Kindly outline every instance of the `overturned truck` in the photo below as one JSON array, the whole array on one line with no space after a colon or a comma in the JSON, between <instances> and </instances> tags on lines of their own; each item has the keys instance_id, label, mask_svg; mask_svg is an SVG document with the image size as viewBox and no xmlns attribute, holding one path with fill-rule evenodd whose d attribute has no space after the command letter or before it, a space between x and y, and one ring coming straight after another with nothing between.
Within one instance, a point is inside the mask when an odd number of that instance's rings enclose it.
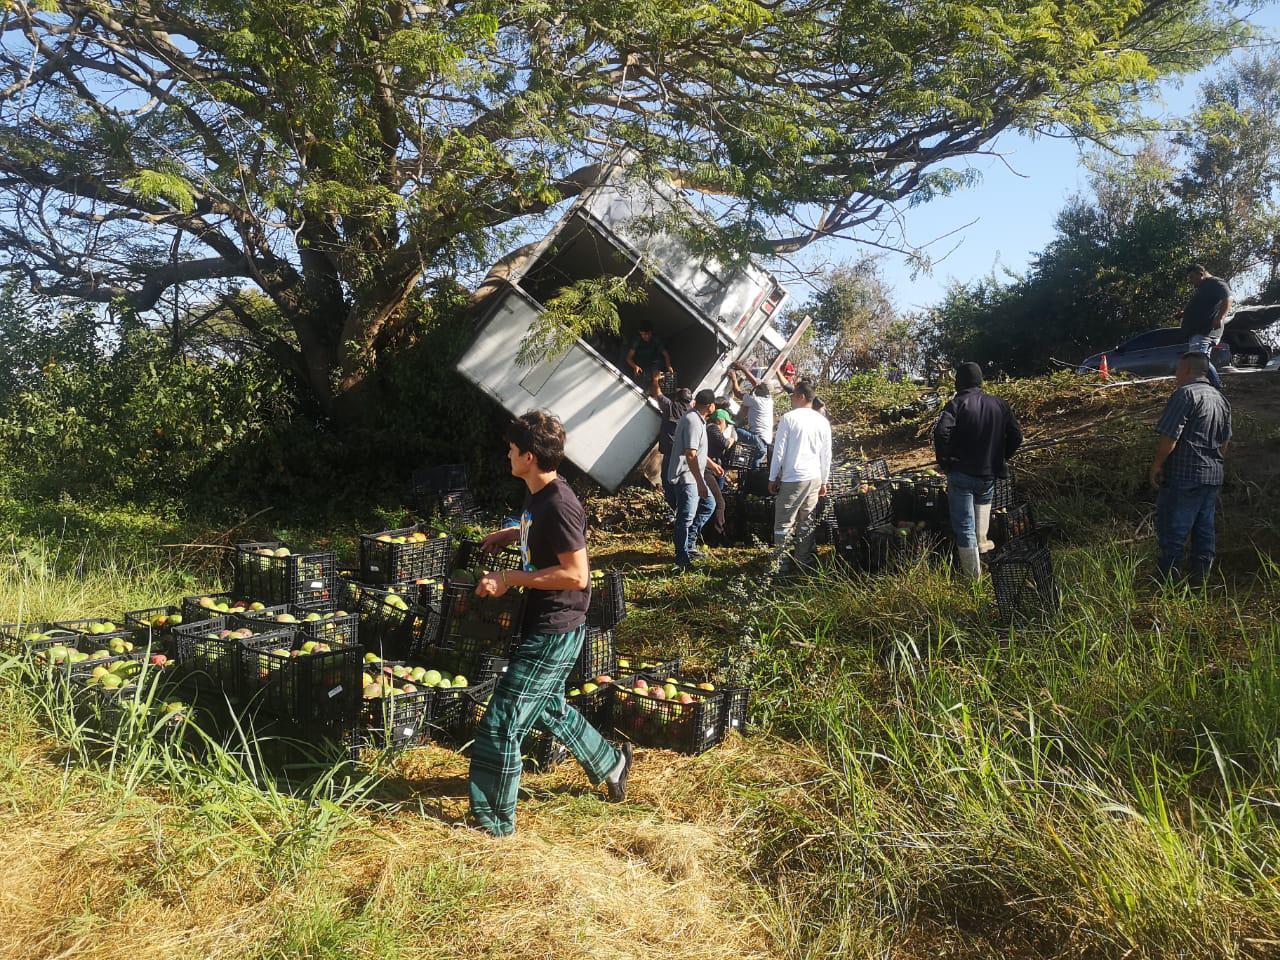
<instances>
[{"instance_id":1,"label":"overturned truck","mask_svg":"<svg viewBox=\"0 0 1280 960\"><path fill-rule=\"evenodd\" d=\"M627 181L621 168L615 167L603 183L583 192L554 227L503 280L481 316L475 337L456 365L460 373L514 415L541 408L558 416L567 429L567 459L605 488L613 492L653 448L661 422L657 405L625 370L625 356L642 320L648 320L670 353L680 387L722 389L730 363L755 359L776 365L786 353L786 340L771 322L788 294L775 278L753 263L731 268L711 257L696 255L678 236L657 226L674 211L691 214L689 203L667 184ZM637 273L646 280L646 297L638 303L620 305L621 330L577 339L565 352L530 366L517 363L520 346L544 305L567 285L580 280Z\"/></svg>"}]
</instances>

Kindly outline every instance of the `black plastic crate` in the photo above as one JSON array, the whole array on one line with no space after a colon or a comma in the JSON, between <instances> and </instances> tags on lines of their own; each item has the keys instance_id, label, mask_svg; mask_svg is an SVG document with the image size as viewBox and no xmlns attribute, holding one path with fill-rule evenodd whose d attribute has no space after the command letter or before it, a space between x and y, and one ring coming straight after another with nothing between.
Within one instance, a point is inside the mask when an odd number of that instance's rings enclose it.
<instances>
[{"instance_id":1,"label":"black plastic crate","mask_svg":"<svg viewBox=\"0 0 1280 960\"><path fill-rule=\"evenodd\" d=\"M724 700L723 729L720 739L723 740L725 735L730 732L746 733L750 725L750 712L751 690L745 687L725 687L719 689Z\"/></svg>"},{"instance_id":2,"label":"black plastic crate","mask_svg":"<svg viewBox=\"0 0 1280 960\"><path fill-rule=\"evenodd\" d=\"M335 588L335 606L340 610L350 612L358 610L360 593L365 589L370 588L400 595L409 603L419 592L419 585L412 582L380 583L367 583L361 580L357 571L351 570L339 570Z\"/></svg>"},{"instance_id":3,"label":"black plastic crate","mask_svg":"<svg viewBox=\"0 0 1280 960\"><path fill-rule=\"evenodd\" d=\"M61 679L78 685L98 667L110 668L114 663L142 661L146 654L146 648L137 644L129 632L113 632L104 639L104 635L90 636L82 634L69 644L45 648L34 653L35 663L43 668L51 670ZM132 649L118 648L114 650L108 646L110 640L116 640Z\"/></svg>"},{"instance_id":4,"label":"black plastic crate","mask_svg":"<svg viewBox=\"0 0 1280 960\"><path fill-rule=\"evenodd\" d=\"M757 458L757 450L751 445L740 441L736 443L725 452L722 461L722 466L727 470L750 470L754 465Z\"/></svg>"},{"instance_id":5,"label":"black plastic crate","mask_svg":"<svg viewBox=\"0 0 1280 960\"><path fill-rule=\"evenodd\" d=\"M195 596L184 597L181 602L181 615L185 623L197 622L232 613L248 611L255 609L263 609L266 605L261 602L234 595L228 591Z\"/></svg>"},{"instance_id":6,"label":"black plastic crate","mask_svg":"<svg viewBox=\"0 0 1280 960\"><path fill-rule=\"evenodd\" d=\"M422 523L408 527L392 529L360 536L360 580L369 583L400 583L413 582L423 578L438 578L447 575L453 555L452 543L449 535Z\"/></svg>"},{"instance_id":7,"label":"black plastic crate","mask_svg":"<svg viewBox=\"0 0 1280 960\"><path fill-rule=\"evenodd\" d=\"M481 682L472 682L470 686L436 690L430 726L432 738L456 746L461 746L471 739L475 726L498 682L495 678Z\"/></svg>"},{"instance_id":8,"label":"black plastic crate","mask_svg":"<svg viewBox=\"0 0 1280 960\"><path fill-rule=\"evenodd\" d=\"M133 632L136 642L159 651L168 643L173 628L181 625L185 622L180 605L165 605L125 613L125 624Z\"/></svg>"},{"instance_id":9,"label":"black plastic crate","mask_svg":"<svg viewBox=\"0 0 1280 960\"><path fill-rule=\"evenodd\" d=\"M523 569L523 561L518 547L507 547L495 552L482 551L480 543L466 539L459 539L452 567L453 571L465 570L480 570L494 572L501 570L519 571Z\"/></svg>"},{"instance_id":10,"label":"black plastic crate","mask_svg":"<svg viewBox=\"0 0 1280 960\"><path fill-rule=\"evenodd\" d=\"M359 642L358 617L356 612L336 611L312 611L285 604L268 607L263 610L233 614L228 617L229 626L233 628L248 626L257 630L266 629L296 629L311 638L329 643L354 644Z\"/></svg>"},{"instance_id":11,"label":"black plastic crate","mask_svg":"<svg viewBox=\"0 0 1280 960\"><path fill-rule=\"evenodd\" d=\"M89 625L89 620L59 622L45 621L6 624L0 625L0 651L9 654L34 654L54 646L67 646L75 643L80 635L80 627Z\"/></svg>"},{"instance_id":12,"label":"black plastic crate","mask_svg":"<svg viewBox=\"0 0 1280 960\"><path fill-rule=\"evenodd\" d=\"M331 552L295 552L280 542L248 542L237 544L234 556L234 593L239 596L247 596L268 605L287 603L314 609L332 608L336 601L336 556ZM279 551L288 551L283 557Z\"/></svg>"},{"instance_id":13,"label":"black plastic crate","mask_svg":"<svg viewBox=\"0 0 1280 960\"><path fill-rule=\"evenodd\" d=\"M506 671L510 658L481 654L467 655L454 650L428 645L415 652L411 658L414 663L428 664L440 670L454 675L461 674L474 683L480 683L499 676Z\"/></svg>"},{"instance_id":14,"label":"black plastic crate","mask_svg":"<svg viewBox=\"0 0 1280 960\"><path fill-rule=\"evenodd\" d=\"M857 491L834 498L833 509L838 527L842 530L864 530L885 524L890 521L893 515L893 496L891 487L886 481L873 486L864 485Z\"/></svg>"},{"instance_id":15,"label":"black plastic crate","mask_svg":"<svg viewBox=\"0 0 1280 960\"><path fill-rule=\"evenodd\" d=\"M859 483L876 483L889 480L890 474L887 461L882 458L878 458L859 462L855 462L852 466L853 479Z\"/></svg>"},{"instance_id":16,"label":"black plastic crate","mask_svg":"<svg viewBox=\"0 0 1280 960\"><path fill-rule=\"evenodd\" d=\"M679 656L669 657L664 659L631 655L623 655L618 658L618 669L622 675L631 676L638 674L653 675L661 678L674 677L680 674L682 667L682 660Z\"/></svg>"},{"instance_id":17,"label":"black plastic crate","mask_svg":"<svg viewBox=\"0 0 1280 960\"><path fill-rule=\"evenodd\" d=\"M509 656L518 642L524 610L525 598L523 591L513 588L501 597L476 597L474 584L467 582L449 582L444 592L442 631L439 646L467 656L482 654L501 657Z\"/></svg>"},{"instance_id":18,"label":"black plastic crate","mask_svg":"<svg viewBox=\"0 0 1280 960\"><path fill-rule=\"evenodd\" d=\"M683 703L670 699L658 699L626 685L641 678L633 678L612 686L611 727L618 736L642 746L661 748L692 755L700 754L718 743L724 734L725 699L718 693L677 685L678 694L685 694L691 702Z\"/></svg>"},{"instance_id":19,"label":"black plastic crate","mask_svg":"<svg viewBox=\"0 0 1280 960\"><path fill-rule=\"evenodd\" d=\"M432 616L431 610L413 602L412 598L367 586L361 591L357 601L358 631L360 642L366 649L387 659L400 660L408 658L421 644L432 642L438 629L439 615Z\"/></svg>"},{"instance_id":20,"label":"black plastic crate","mask_svg":"<svg viewBox=\"0 0 1280 960\"><path fill-rule=\"evenodd\" d=\"M1049 551L1044 546L1029 546L1024 549L1006 551L992 560L990 568L999 615L1005 622L1055 612L1059 605L1060 599Z\"/></svg>"},{"instance_id":21,"label":"black plastic crate","mask_svg":"<svg viewBox=\"0 0 1280 960\"><path fill-rule=\"evenodd\" d=\"M992 506L993 510L1014 508L1016 501L1014 483L1012 476L1003 478L995 478L993 486L993 497Z\"/></svg>"},{"instance_id":22,"label":"black plastic crate","mask_svg":"<svg viewBox=\"0 0 1280 960\"><path fill-rule=\"evenodd\" d=\"M574 667L568 677L569 684L576 686L604 675L614 679L618 677L618 665L614 630L587 626L582 648Z\"/></svg>"},{"instance_id":23,"label":"black plastic crate","mask_svg":"<svg viewBox=\"0 0 1280 960\"><path fill-rule=\"evenodd\" d=\"M240 694L263 711L287 721L305 726L313 724L339 729L355 727L361 695L362 650L356 645L337 644L306 653L308 645L327 646L299 632L267 644L241 645L240 650Z\"/></svg>"},{"instance_id":24,"label":"black plastic crate","mask_svg":"<svg viewBox=\"0 0 1280 960\"><path fill-rule=\"evenodd\" d=\"M587 626L609 629L616 627L626 616L625 591L625 578L621 571L593 571L591 575L591 596L587 616Z\"/></svg>"},{"instance_id":25,"label":"black plastic crate","mask_svg":"<svg viewBox=\"0 0 1280 960\"><path fill-rule=\"evenodd\" d=\"M385 749L424 743L429 739L429 726L435 690L415 682L410 678L393 676L396 669L408 665L398 662L382 662L375 664L363 664L364 673L382 688L377 695L372 695L368 686L362 690L356 728L365 734L365 745ZM413 687L412 691L406 691L405 686Z\"/></svg>"},{"instance_id":26,"label":"black plastic crate","mask_svg":"<svg viewBox=\"0 0 1280 960\"><path fill-rule=\"evenodd\" d=\"M240 652L242 648L254 649L290 643L294 635L292 630L258 630L245 637L230 629L225 618L221 617L215 619L184 624L174 629L170 645L171 654L176 662L175 678L191 682L194 686L236 697L241 694ZM238 630L254 630L247 626Z\"/></svg>"},{"instance_id":27,"label":"black plastic crate","mask_svg":"<svg viewBox=\"0 0 1280 960\"><path fill-rule=\"evenodd\" d=\"M932 477L917 481L914 490L916 503L913 520L923 522L931 529L939 531L950 531L950 507L946 483L944 479Z\"/></svg>"},{"instance_id":28,"label":"black plastic crate","mask_svg":"<svg viewBox=\"0 0 1280 960\"><path fill-rule=\"evenodd\" d=\"M547 772L569 757L568 749L548 734L540 730L531 729L522 742L521 751L524 770L531 772ZM486 711L488 704L488 696L484 698L474 698L468 704L469 714L465 739L469 739Z\"/></svg>"},{"instance_id":29,"label":"black plastic crate","mask_svg":"<svg viewBox=\"0 0 1280 960\"><path fill-rule=\"evenodd\" d=\"M426 496L468 489L469 483L467 468L462 464L445 464L422 467L414 471L411 477L411 491L416 496Z\"/></svg>"},{"instance_id":30,"label":"black plastic crate","mask_svg":"<svg viewBox=\"0 0 1280 960\"><path fill-rule=\"evenodd\" d=\"M739 491L743 494L752 497L766 498L770 497L769 488L769 470L766 466L756 470L742 471L739 476Z\"/></svg>"},{"instance_id":31,"label":"black plastic crate","mask_svg":"<svg viewBox=\"0 0 1280 960\"><path fill-rule=\"evenodd\" d=\"M433 497L428 505L422 512L428 516L436 516L446 521L466 523L476 522L480 516L480 510L471 491L467 489L439 493Z\"/></svg>"},{"instance_id":32,"label":"black plastic crate","mask_svg":"<svg viewBox=\"0 0 1280 960\"><path fill-rule=\"evenodd\" d=\"M586 721L600 730L608 730L611 713L612 695L612 684L598 685L589 682L580 687L572 686L566 693L566 702L584 717Z\"/></svg>"}]
</instances>

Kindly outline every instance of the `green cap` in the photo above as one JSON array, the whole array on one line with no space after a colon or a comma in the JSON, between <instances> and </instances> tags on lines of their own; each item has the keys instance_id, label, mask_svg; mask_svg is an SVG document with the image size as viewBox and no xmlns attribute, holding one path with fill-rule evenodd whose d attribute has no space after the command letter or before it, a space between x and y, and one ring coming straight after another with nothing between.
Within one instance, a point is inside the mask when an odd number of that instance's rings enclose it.
<instances>
[{"instance_id":1,"label":"green cap","mask_svg":"<svg viewBox=\"0 0 1280 960\"><path fill-rule=\"evenodd\" d=\"M718 409L715 413L713 418L723 420L727 422L732 422L732 416L728 410Z\"/></svg>"}]
</instances>

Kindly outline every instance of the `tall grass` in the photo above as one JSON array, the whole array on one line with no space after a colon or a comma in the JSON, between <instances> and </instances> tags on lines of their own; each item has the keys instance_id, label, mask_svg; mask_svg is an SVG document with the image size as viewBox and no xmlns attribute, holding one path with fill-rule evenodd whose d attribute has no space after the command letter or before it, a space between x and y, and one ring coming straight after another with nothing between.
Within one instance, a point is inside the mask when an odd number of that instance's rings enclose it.
<instances>
[{"instance_id":1,"label":"tall grass","mask_svg":"<svg viewBox=\"0 0 1280 960\"><path fill-rule=\"evenodd\" d=\"M906 929L957 923L1032 932L1041 948L1100 956L1274 956L1280 920L1274 865L1280 857L1280 626L1272 619L1280 582L1267 574L1247 596L1199 595L1144 586L1132 554L1113 548L1059 555L1059 575L1070 587L1062 613L1050 623L1003 631L989 623L988 599L924 564L895 579L833 578L766 625L755 652L756 678L769 692L766 721L811 746L819 760L805 789L756 797L761 860L808 920L793 944L803 955L826 955L835 928L865 929L868 916Z\"/></svg>"}]
</instances>

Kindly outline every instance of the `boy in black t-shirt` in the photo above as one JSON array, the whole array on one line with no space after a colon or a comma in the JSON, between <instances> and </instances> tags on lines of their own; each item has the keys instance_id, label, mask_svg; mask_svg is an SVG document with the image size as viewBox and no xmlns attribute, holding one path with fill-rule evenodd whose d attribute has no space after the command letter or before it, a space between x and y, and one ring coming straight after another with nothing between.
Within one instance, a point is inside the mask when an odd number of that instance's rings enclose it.
<instances>
[{"instance_id":1,"label":"boy in black t-shirt","mask_svg":"<svg viewBox=\"0 0 1280 960\"><path fill-rule=\"evenodd\" d=\"M556 418L544 412L530 412L515 420L506 432L512 474L524 481L529 491L519 526L492 533L481 545L489 553L519 542L524 570L487 573L476 585L477 597L500 597L513 587L524 588L526 597L520 644L502 674L477 729L472 749L470 773L470 808L479 826L496 837L514 833L516 800L522 765L521 744L534 726L559 740L574 754L593 784L606 783L610 801L624 800L632 755L629 743L617 751L565 701L566 682L582 648L590 594L585 515L577 496L556 473L564 455L565 430Z\"/></svg>"}]
</instances>

